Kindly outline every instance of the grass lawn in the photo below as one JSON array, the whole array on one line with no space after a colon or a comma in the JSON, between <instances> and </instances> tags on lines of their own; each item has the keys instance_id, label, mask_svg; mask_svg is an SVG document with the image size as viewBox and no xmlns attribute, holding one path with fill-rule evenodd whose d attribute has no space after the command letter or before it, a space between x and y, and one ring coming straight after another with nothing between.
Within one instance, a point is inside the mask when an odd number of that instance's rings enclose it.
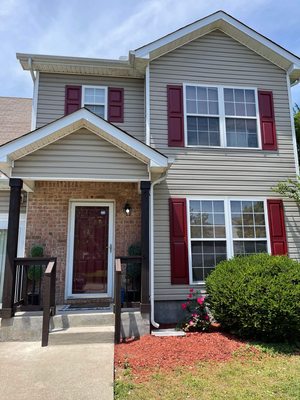
<instances>
[{"instance_id":1,"label":"grass lawn","mask_svg":"<svg viewBox=\"0 0 300 400\"><path fill-rule=\"evenodd\" d=\"M146 379L141 381L132 371L129 363L124 363L123 367L118 368L116 374L115 400L182 400L186 399L193 400L236 400L259 399L263 400L272 399L281 400L286 399L300 399L300 355L288 346L248 346L241 348L234 352L230 360L224 361L203 361L190 366L178 367L166 371L162 368L158 368Z\"/></svg>"}]
</instances>

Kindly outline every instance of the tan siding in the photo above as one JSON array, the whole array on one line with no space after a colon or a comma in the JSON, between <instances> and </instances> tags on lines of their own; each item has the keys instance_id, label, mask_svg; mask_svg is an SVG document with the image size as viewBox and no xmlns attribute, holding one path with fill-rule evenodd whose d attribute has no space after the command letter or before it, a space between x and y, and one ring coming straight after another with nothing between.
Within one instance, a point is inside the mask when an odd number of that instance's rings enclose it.
<instances>
[{"instance_id":1,"label":"tan siding","mask_svg":"<svg viewBox=\"0 0 300 400\"><path fill-rule=\"evenodd\" d=\"M101 138L85 129L82 129L76 132L16 161L13 171L13 175L21 178L32 177L42 178L53 177L61 179L63 178L94 179L113 179L117 180L144 179L148 180L147 166L143 163Z\"/></svg>"},{"instance_id":2,"label":"tan siding","mask_svg":"<svg viewBox=\"0 0 300 400\"><path fill-rule=\"evenodd\" d=\"M140 140L145 141L144 106L144 80L129 78L98 77L78 75L72 75L50 74L40 73L38 96L37 121L37 127L40 127L61 117L64 115L65 91L65 85L92 85L116 87L120 87L124 88L124 123L115 123L115 124Z\"/></svg>"},{"instance_id":3,"label":"tan siding","mask_svg":"<svg viewBox=\"0 0 300 400\"><path fill-rule=\"evenodd\" d=\"M8 191L0 191L0 214L4 214L8 213L9 209L9 202L10 192ZM21 205L21 213L26 213L26 193L23 193L23 201Z\"/></svg>"},{"instance_id":4,"label":"tan siding","mask_svg":"<svg viewBox=\"0 0 300 400\"><path fill-rule=\"evenodd\" d=\"M173 196L262 196L267 198L277 196L271 189L279 181L289 177L295 177L295 167L288 99L288 95L285 72L218 30L153 61L150 66L151 98L151 118L150 122L152 145L169 156L175 157L175 161L169 172L167 181L155 188L155 300L183 299L187 295L188 286L170 285L169 219L168 214L168 197ZM267 152L259 150L190 148L167 148L167 109L166 84L181 84L185 82L255 87L259 89L272 90L274 97L278 145L279 152ZM285 208L289 253L294 258L300 259L300 231L295 227L300 226L300 216L298 208L290 201L285 201Z\"/></svg>"}]
</instances>

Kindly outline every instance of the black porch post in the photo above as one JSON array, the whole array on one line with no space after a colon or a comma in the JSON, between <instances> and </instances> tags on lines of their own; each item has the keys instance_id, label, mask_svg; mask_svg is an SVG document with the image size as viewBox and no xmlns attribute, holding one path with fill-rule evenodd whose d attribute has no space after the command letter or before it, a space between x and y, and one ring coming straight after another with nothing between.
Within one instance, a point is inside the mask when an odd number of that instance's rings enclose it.
<instances>
[{"instance_id":1,"label":"black porch post","mask_svg":"<svg viewBox=\"0 0 300 400\"><path fill-rule=\"evenodd\" d=\"M149 209L150 199L150 192L151 182L147 181L141 181L140 185L141 191L141 241L142 259L141 282L141 313L150 313L149 290L149 270L150 248L149 244L150 240L149 233L150 207Z\"/></svg>"},{"instance_id":2,"label":"black porch post","mask_svg":"<svg viewBox=\"0 0 300 400\"><path fill-rule=\"evenodd\" d=\"M3 294L1 316L3 318L8 318L12 317L14 313L13 306L14 297L15 279L14 259L16 258L17 254L18 241L19 223L21 199L21 190L24 182L21 179L11 178L9 182L10 188L10 200L9 209L8 226L7 235L6 256L4 278Z\"/></svg>"}]
</instances>

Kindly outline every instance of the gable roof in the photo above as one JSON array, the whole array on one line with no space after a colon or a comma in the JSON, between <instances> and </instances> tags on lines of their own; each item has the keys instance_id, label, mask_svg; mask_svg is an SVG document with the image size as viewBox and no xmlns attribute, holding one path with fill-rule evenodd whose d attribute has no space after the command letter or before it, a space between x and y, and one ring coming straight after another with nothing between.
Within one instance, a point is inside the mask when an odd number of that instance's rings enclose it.
<instances>
[{"instance_id":1,"label":"gable roof","mask_svg":"<svg viewBox=\"0 0 300 400\"><path fill-rule=\"evenodd\" d=\"M157 171L165 170L168 166L168 158L163 154L140 141L119 128L93 113L85 108L81 109L59 119L0 146L0 166L7 169L13 161L23 157L58 140L81 128L85 128L113 144L144 163L149 165L150 170Z\"/></svg>"},{"instance_id":2,"label":"gable roof","mask_svg":"<svg viewBox=\"0 0 300 400\"><path fill-rule=\"evenodd\" d=\"M230 15L225 12L220 10L194 22L137 49L129 52L127 59L111 60L76 57L66 57L17 53L17 57L21 64L24 70L32 70L41 72L96 75L122 76L140 78L144 76L146 67L150 61L155 59L169 52L217 29L221 30L225 33L284 70L288 71L292 82L300 78L300 58Z\"/></svg>"},{"instance_id":3,"label":"gable roof","mask_svg":"<svg viewBox=\"0 0 300 400\"><path fill-rule=\"evenodd\" d=\"M262 56L281 68L294 74L295 79L300 78L300 58L269 39L223 11L218 11L208 16L198 20L167 35L141 47L132 52L136 58L145 59L149 61L153 60L167 53L215 30L218 29Z\"/></svg>"},{"instance_id":4,"label":"gable roof","mask_svg":"<svg viewBox=\"0 0 300 400\"><path fill-rule=\"evenodd\" d=\"M18 137L29 131L31 128L32 99L28 98L8 97L0 97L0 145Z\"/></svg>"}]
</instances>

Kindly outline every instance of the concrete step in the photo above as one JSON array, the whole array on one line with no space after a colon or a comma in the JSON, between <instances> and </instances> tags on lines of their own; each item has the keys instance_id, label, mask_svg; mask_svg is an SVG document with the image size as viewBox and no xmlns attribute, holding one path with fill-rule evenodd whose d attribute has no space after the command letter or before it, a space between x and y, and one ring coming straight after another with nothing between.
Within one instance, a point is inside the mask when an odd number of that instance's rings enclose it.
<instances>
[{"instance_id":1,"label":"concrete step","mask_svg":"<svg viewBox=\"0 0 300 400\"><path fill-rule=\"evenodd\" d=\"M13 318L0 320L0 342L13 341L40 341L42 336L42 319L43 321L42 313L24 312L23 313L19 313ZM111 312L97 312L75 313L64 313L66 312L53 316L50 321L49 331L58 330L62 331L69 328L86 327L109 327L110 329L114 327L114 314Z\"/></svg>"},{"instance_id":2,"label":"concrete step","mask_svg":"<svg viewBox=\"0 0 300 400\"><path fill-rule=\"evenodd\" d=\"M49 335L49 345L64 345L71 344L69 345L80 344L84 344L107 343L113 343L114 339L114 326L85 326L83 327L74 327L58 330L60 329L53 330Z\"/></svg>"},{"instance_id":3,"label":"concrete step","mask_svg":"<svg viewBox=\"0 0 300 400\"><path fill-rule=\"evenodd\" d=\"M113 312L103 312L99 313L88 312L84 313L61 313L54 316L50 321L50 332L54 329L65 329L73 327L78 327L101 326L113 326L115 322L115 318Z\"/></svg>"}]
</instances>

